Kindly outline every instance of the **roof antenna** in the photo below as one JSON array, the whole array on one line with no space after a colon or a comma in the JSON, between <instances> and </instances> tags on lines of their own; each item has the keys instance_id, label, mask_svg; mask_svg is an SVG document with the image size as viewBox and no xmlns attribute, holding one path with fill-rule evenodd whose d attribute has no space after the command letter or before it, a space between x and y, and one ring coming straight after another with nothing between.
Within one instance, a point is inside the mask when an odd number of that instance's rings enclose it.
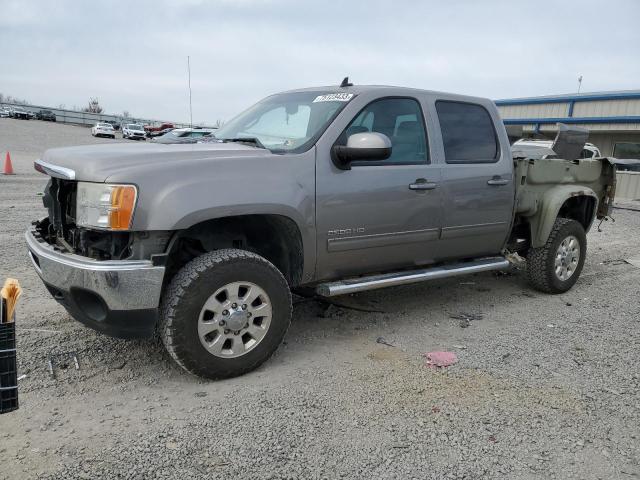
<instances>
[{"instance_id":1,"label":"roof antenna","mask_svg":"<svg viewBox=\"0 0 640 480\"><path fill-rule=\"evenodd\" d=\"M346 78L345 76L340 85L341 88L348 87L354 86L353 85L353 83L349 82L349 77L347 76Z\"/></svg>"}]
</instances>

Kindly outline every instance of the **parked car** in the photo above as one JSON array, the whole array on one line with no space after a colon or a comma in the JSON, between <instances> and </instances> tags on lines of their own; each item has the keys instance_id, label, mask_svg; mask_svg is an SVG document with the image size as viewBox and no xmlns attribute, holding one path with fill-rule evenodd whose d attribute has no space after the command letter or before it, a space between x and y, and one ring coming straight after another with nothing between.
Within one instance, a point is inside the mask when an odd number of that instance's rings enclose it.
<instances>
[{"instance_id":1,"label":"parked car","mask_svg":"<svg viewBox=\"0 0 640 480\"><path fill-rule=\"evenodd\" d=\"M98 137L107 137L115 139L115 131L112 125L108 123L104 122L98 122L92 127L91 132L93 136Z\"/></svg>"},{"instance_id":2,"label":"parked car","mask_svg":"<svg viewBox=\"0 0 640 480\"><path fill-rule=\"evenodd\" d=\"M122 134L123 138L129 139L142 140L146 140L145 132L143 126L139 124L125 124L122 130Z\"/></svg>"},{"instance_id":3,"label":"parked car","mask_svg":"<svg viewBox=\"0 0 640 480\"><path fill-rule=\"evenodd\" d=\"M151 132L147 132L147 137L152 138L161 136L166 134L176 129L174 128L166 128L166 129L159 131Z\"/></svg>"},{"instance_id":4,"label":"parked car","mask_svg":"<svg viewBox=\"0 0 640 480\"><path fill-rule=\"evenodd\" d=\"M43 199L49 215L25 232L34 268L54 297L79 321L106 334L130 338L160 334L169 353L187 371L209 378L226 378L246 373L266 361L282 341L291 321L292 304L291 289L329 297L385 287L506 268L510 259L526 258L528 280L534 288L547 293L564 293L576 283L584 264L587 244L586 235L594 220L610 215L616 163L606 158L579 158L579 150L563 159L514 158L504 126L493 100L400 87L354 86L343 81L343 86L302 89L269 96L215 131L216 142L194 145L145 145L133 150L104 145L49 149L34 167L50 176Z\"/></svg>"},{"instance_id":5,"label":"parked car","mask_svg":"<svg viewBox=\"0 0 640 480\"><path fill-rule=\"evenodd\" d=\"M4 107L0 107L0 118L6 118L10 117L10 111L9 109Z\"/></svg>"},{"instance_id":6,"label":"parked car","mask_svg":"<svg viewBox=\"0 0 640 480\"><path fill-rule=\"evenodd\" d=\"M618 171L625 171L640 172L640 159L626 158L628 159L616 159L616 166Z\"/></svg>"},{"instance_id":7,"label":"parked car","mask_svg":"<svg viewBox=\"0 0 640 480\"><path fill-rule=\"evenodd\" d=\"M179 129L174 129L161 136L152 138L153 143L177 144L175 143L196 143L206 137L210 136L214 131L209 129L184 128Z\"/></svg>"},{"instance_id":8,"label":"parked car","mask_svg":"<svg viewBox=\"0 0 640 480\"><path fill-rule=\"evenodd\" d=\"M56 115L50 110L40 110L37 115L37 118L44 121L51 121L56 122Z\"/></svg>"},{"instance_id":9,"label":"parked car","mask_svg":"<svg viewBox=\"0 0 640 480\"><path fill-rule=\"evenodd\" d=\"M537 150L543 158L551 158L556 154L553 150L553 140L537 139L520 139L513 144L512 148L515 150L519 150L526 151L529 155L533 155ZM596 146L591 143L585 143L580 155L580 158L589 158L600 157L602 156L600 151Z\"/></svg>"},{"instance_id":10,"label":"parked car","mask_svg":"<svg viewBox=\"0 0 640 480\"><path fill-rule=\"evenodd\" d=\"M171 128L172 129L176 127L171 123L162 123L162 124L156 127L148 125L144 126L145 133L146 131L148 137L152 137L154 133Z\"/></svg>"},{"instance_id":11,"label":"parked car","mask_svg":"<svg viewBox=\"0 0 640 480\"><path fill-rule=\"evenodd\" d=\"M10 115L12 118L29 120L30 119L29 112L27 112L23 107L17 106L15 106L10 109Z\"/></svg>"}]
</instances>

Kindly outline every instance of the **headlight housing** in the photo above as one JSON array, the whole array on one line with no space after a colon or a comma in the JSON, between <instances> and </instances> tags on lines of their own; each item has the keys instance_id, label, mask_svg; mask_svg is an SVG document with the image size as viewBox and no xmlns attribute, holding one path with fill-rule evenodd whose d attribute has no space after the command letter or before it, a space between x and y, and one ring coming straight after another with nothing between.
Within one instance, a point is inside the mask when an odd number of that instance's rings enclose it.
<instances>
[{"instance_id":1,"label":"headlight housing","mask_svg":"<svg viewBox=\"0 0 640 480\"><path fill-rule=\"evenodd\" d=\"M76 198L76 225L81 226L109 230L129 230L131 226L137 198L137 187L133 185L119 185L98 183L78 182Z\"/></svg>"}]
</instances>

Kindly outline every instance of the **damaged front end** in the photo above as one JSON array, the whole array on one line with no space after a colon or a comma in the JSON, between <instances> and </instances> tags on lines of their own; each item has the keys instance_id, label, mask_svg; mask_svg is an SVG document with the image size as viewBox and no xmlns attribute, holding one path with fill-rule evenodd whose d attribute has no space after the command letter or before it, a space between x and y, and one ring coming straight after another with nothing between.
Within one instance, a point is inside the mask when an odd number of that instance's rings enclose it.
<instances>
[{"instance_id":1,"label":"damaged front end","mask_svg":"<svg viewBox=\"0 0 640 480\"><path fill-rule=\"evenodd\" d=\"M48 216L41 220L34 222L35 230L44 241L59 248L60 250L99 260L122 259L130 255L130 246L132 242L132 232L115 232L91 230L76 226L76 210L77 182L52 177L44 190L43 203L48 212Z\"/></svg>"},{"instance_id":2,"label":"damaged front end","mask_svg":"<svg viewBox=\"0 0 640 480\"><path fill-rule=\"evenodd\" d=\"M35 222L25 235L30 258L36 271L53 297L77 320L90 327L109 335L123 338L146 337L152 335L157 323L159 302L165 276L164 253L171 237L171 232L161 231L151 232L111 231L104 229L93 229L77 225L78 184L75 180L52 176L45 188L43 202L48 214L44 219Z\"/></svg>"},{"instance_id":3,"label":"damaged front end","mask_svg":"<svg viewBox=\"0 0 640 480\"><path fill-rule=\"evenodd\" d=\"M164 253L172 232L164 231L148 232L114 231L86 228L78 225L76 221L78 182L52 177L44 190L43 203L48 213L47 217L33 223L34 229L33 234L60 251L98 260L150 259L152 255Z\"/></svg>"}]
</instances>

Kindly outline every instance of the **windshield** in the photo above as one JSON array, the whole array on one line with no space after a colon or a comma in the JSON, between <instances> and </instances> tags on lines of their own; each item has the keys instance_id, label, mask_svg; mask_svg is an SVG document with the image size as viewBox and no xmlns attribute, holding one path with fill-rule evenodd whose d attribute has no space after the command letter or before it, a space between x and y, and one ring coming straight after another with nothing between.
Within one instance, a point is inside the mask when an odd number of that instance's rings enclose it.
<instances>
[{"instance_id":1,"label":"windshield","mask_svg":"<svg viewBox=\"0 0 640 480\"><path fill-rule=\"evenodd\" d=\"M266 148L275 152L299 152L307 150L324 131L329 124L348 102L353 98L355 94L345 93L333 93L319 90L313 91L277 94L266 98L239 115L215 132L215 139L226 140L245 138L255 138Z\"/></svg>"},{"instance_id":2,"label":"windshield","mask_svg":"<svg viewBox=\"0 0 640 480\"><path fill-rule=\"evenodd\" d=\"M144 128L140 125L134 124L129 124L128 127L128 129L133 130L137 130L142 131L143 129Z\"/></svg>"}]
</instances>

